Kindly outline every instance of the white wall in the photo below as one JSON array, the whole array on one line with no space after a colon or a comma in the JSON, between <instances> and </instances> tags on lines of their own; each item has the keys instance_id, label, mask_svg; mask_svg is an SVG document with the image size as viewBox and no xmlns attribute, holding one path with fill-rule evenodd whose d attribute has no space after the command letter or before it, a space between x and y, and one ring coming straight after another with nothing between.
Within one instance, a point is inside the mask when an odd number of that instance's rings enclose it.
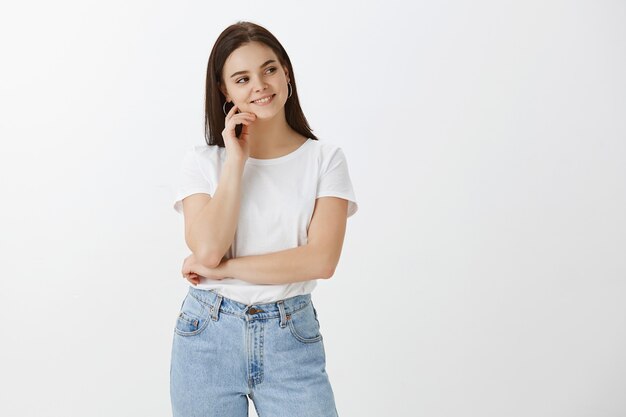
<instances>
[{"instance_id":1,"label":"white wall","mask_svg":"<svg viewBox=\"0 0 626 417\"><path fill-rule=\"evenodd\" d=\"M316 135L344 148L361 210L349 222L341 262L332 280L320 282L314 296L325 340L327 367L341 416L518 417L614 417L626 415L626 281L626 115L625 3L620 1L326 2L265 2L153 1L123 2L25 2L4 6L0 16L2 63L0 67L1 207L0 354L0 416L169 416L169 358L175 317L187 287L179 271L186 254L182 217L173 210L172 181L187 147L203 143L204 80L208 55L219 32L236 20L250 20L265 26L281 40L292 60L304 111Z\"/></svg>"}]
</instances>

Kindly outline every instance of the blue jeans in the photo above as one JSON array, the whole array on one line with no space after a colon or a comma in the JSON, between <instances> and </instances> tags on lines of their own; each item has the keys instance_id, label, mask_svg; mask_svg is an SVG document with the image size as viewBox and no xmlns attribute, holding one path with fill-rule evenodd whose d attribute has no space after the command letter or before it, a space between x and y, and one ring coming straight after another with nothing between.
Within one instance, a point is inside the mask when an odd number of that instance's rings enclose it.
<instances>
[{"instance_id":1,"label":"blue jeans","mask_svg":"<svg viewBox=\"0 0 626 417\"><path fill-rule=\"evenodd\" d=\"M270 303L247 305L222 296L213 290L201 290L191 286L182 303L174 330L170 375L171 404L174 417L248 417L248 397L252 400L259 417L338 417L330 381L325 369L325 351L316 312L310 294L296 296Z\"/></svg>"}]
</instances>

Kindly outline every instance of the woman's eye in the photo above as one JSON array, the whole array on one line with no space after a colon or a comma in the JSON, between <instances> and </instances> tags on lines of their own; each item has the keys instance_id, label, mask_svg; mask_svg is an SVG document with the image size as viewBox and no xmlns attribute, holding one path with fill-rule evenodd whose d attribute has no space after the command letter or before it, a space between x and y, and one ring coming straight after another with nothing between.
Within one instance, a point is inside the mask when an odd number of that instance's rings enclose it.
<instances>
[{"instance_id":1,"label":"woman's eye","mask_svg":"<svg viewBox=\"0 0 626 417\"><path fill-rule=\"evenodd\" d=\"M269 67L267 71L272 70L271 73L274 73L276 71L276 67ZM237 83L241 83L238 81L246 80L249 78L247 77L243 77L239 79L235 82Z\"/></svg>"}]
</instances>

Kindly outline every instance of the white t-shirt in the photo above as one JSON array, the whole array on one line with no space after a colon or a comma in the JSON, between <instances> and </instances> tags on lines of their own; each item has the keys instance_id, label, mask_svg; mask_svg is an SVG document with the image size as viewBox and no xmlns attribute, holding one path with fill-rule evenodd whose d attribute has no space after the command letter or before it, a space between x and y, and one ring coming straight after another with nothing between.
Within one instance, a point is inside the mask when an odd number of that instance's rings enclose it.
<instances>
[{"instance_id":1,"label":"white t-shirt","mask_svg":"<svg viewBox=\"0 0 626 417\"><path fill-rule=\"evenodd\" d=\"M307 231L313 214L316 197L333 196L348 200L348 217L354 214L358 208L344 153L339 146L309 138L306 142L293 152L277 158L267 159L248 158L243 169L240 214L233 244L225 255L228 259L251 255L259 255L297 247L307 244ZM182 199L194 193L205 193L212 196L217 186L227 154L224 147L203 145L195 145L184 155L176 191L174 209L182 214ZM252 284L234 277L220 280L203 279L195 288L202 289L212 289L222 295L248 305L272 302L298 295L311 293L318 283L316 279L285 284Z\"/></svg>"}]
</instances>

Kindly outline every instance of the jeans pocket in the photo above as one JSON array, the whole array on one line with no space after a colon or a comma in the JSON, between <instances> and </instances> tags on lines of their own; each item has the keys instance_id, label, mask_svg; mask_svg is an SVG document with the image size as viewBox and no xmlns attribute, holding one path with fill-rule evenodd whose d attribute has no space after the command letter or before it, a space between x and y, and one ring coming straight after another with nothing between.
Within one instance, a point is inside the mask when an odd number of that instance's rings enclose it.
<instances>
[{"instance_id":1,"label":"jeans pocket","mask_svg":"<svg viewBox=\"0 0 626 417\"><path fill-rule=\"evenodd\" d=\"M316 316L317 315L311 302L307 306L288 315L287 320L290 331L293 337L300 342L305 343L313 343L322 340L322 336L320 330L320 326Z\"/></svg>"},{"instance_id":2,"label":"jeans pocket","mask_svg":"<svg viewBox=\"0 0 626 417\"><path fill-rule=\"evenodd\" d=\"M207 305L194 297L191 293L188 293L182 303L176 322L175 329L174 329L177 334L183 336L192 336L197 335L205 329L209 323L210 319L210 311Z\"/></svg>"}]
</instances>

